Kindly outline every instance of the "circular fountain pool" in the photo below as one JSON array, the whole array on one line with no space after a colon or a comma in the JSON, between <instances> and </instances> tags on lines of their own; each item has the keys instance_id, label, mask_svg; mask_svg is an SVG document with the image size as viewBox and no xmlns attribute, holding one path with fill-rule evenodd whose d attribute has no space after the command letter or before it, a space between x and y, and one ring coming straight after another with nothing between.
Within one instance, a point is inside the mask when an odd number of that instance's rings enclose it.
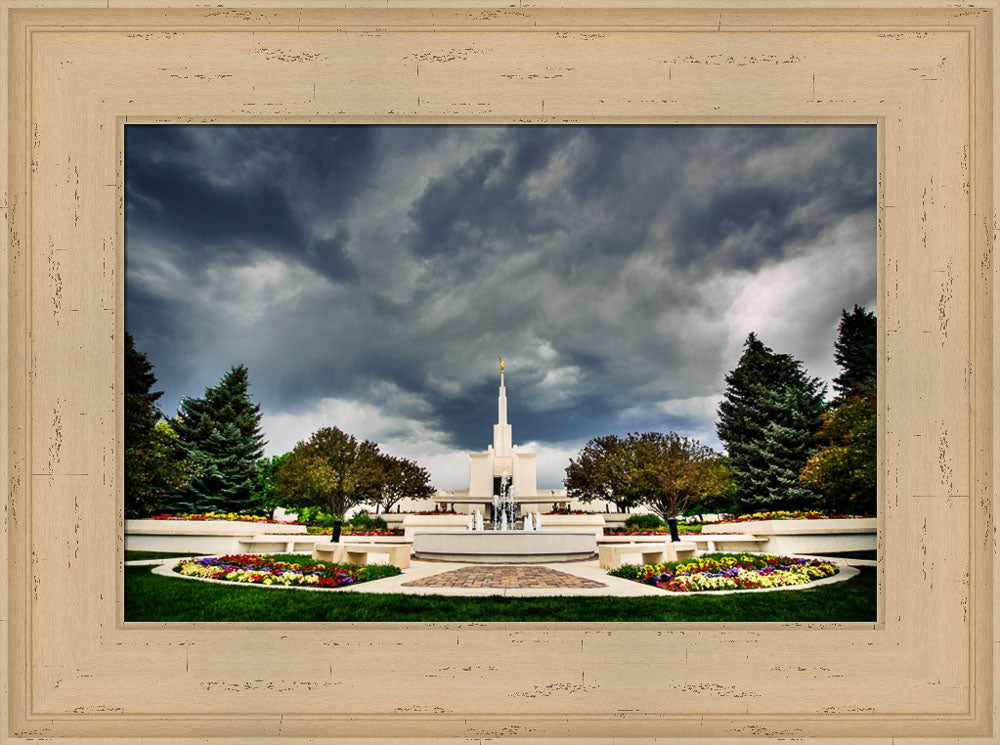
<instances>
[{"instance_id":1,"label":"circular fountain pool","mask_svg":"<svg viewBox=\"0 0 1000 745\"><path fill-rule=\"evenodd\" d=\"M587 559L593 557L597 550L595 534L582 532L502 530L485 530L461 532L422 532L414 534L413 554L416 558L475 563L543 563Z\"/></svg>"}]
</instances>

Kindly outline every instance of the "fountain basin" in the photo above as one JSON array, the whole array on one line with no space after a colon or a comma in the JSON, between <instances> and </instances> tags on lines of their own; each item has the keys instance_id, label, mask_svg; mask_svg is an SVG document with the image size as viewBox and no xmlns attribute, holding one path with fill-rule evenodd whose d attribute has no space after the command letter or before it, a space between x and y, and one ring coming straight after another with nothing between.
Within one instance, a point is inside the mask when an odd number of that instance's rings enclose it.
<instances>
[{"instance_id":1,"label":"fountain basin","mask_svg":"<svg viewBox=\"0 0 1000 745\"><path fill-rule=\"evenodd\" d=\"M414 535L413 554L417 558L473 563L542 563L579 560L592 558L596 552L596 537L591 533L543 530L537 531L512 530L504 531L495 530L456 532L422 532Z\"/></svg>"}]
</instances>

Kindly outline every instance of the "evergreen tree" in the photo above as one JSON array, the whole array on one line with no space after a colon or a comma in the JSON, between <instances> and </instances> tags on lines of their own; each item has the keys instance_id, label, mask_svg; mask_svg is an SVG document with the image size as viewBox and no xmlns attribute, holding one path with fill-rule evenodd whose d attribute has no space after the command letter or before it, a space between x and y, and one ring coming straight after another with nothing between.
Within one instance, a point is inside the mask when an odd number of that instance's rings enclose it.
<instances>
[{"instance_id":1,"label":"evergreen tree","mask_svg":"<svg viewBox=\"0 0 1000 745\"><path fill-rule=\"evenodd\" d=\"M153 391L156 380L152 365L145 354L135 348L133 337L126 331L125 338L124 361L124 435L126 448L140 446L151 434L155 425L162 416L156 402L162 395L162 391Z\"/></svg>"},{"instance_id":2,"label":"evergreen tree","mask_svg":"<svg viewBox=\"0 0 1000 745\"><path fill-rule=\"evenodd\" d=\"M799 482L799 475L816 446L816 436L824 409L825 385L817 378L808 377L801 362L786 354L777 354L751 333L745 343L743 353L736 368L726 375L726 390L718 412L717 434L727 448L730 467L737 487L737 505L740 510L798 508L813 506L818 496Z\"/></svg>"},{"instance_id":3,"label":"evergreen tree","mask_svg":"<svg viewBox=\"0 0 1000 745\"><path fill-rule=\"evenodd\" d=\"M810 459L800 478L802 484L823 494L823 506L827 511L872 514L876 511L877 477L877 405L876 374L877 354L876 317L855 304L852 313L843 310L833 357L843 372L833 381L837 394L831 411L826 414L819 435L820 448Z\"/></svg>"},{"instance_id":4,"label":"evergreen tree","mask_svg":"<svg viewBox=\"0 0 1000 745\"><path fill-rule=\"evenodd\" d=\"M130 518L147 516L160 511L164 495L184 483L183 472L172 457L169 427L161 431L157 424L162 416L156 402L162 396L162 392L152 390L156 383L153 367L146 355L135 348L133 336L126 332L124 350L124 417L124 503L126 516Z\"/></svg>"},{"instance_id":5,"label":"evergreen tree","mask_svg":"<svg viewBox=\"0 0 1000 745\"><path fill-rule=\"evenodd\" d=\"M207 388L203 398L184 398L173 426L177 434L178 446L195 473L189 485L175 494L169 506L172 512L195 512L212 511L245 513L259 510L255 498L258 473L257 461L261 458L265 443L260 426L260 406L250 401L248 372L245 366L239 364L228 371L217 386Z\"/></svg>"},{"instance_id":6,"label":"evergreen tree","mask_svg":"<svg viewBox=\"0 0 1000 745\"><path fill-rule=\"evenodd\" d=\"M837 402L856 394L870 381L874 381L876 375L877 353L877 321L873 312L867 312L863 307L855 305L851 313L843 309L839 326L838 337L834 345L834 355L835 361L842 371L833 381Z\"/></svg>"}]
</instances>

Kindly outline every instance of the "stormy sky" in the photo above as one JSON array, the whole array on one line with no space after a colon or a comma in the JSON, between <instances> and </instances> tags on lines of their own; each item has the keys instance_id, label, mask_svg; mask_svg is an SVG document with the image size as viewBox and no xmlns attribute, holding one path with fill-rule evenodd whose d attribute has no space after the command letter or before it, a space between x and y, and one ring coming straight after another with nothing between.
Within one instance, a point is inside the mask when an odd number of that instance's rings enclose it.
<instances>
[{"instance_id":1,"label":"stormy sky","mask_svg":"<svg viewBox=\"0 0 1000 745\"><path fill-rule=\"evenodd\" d=\"M714 412L747 334L754 330L766 345L802 360L811 374L829 380L837 374L832 347L842 307L876 306L875 127L866 126L126 126L126 328L155 367L164 414L174 415L182 395L199 396L234 364L248 365L253 398L262 406L268 454L284 453L321 426L336 426L426 466L441 489L468 486L468 450L486 450L495 420L499 354L506 360L509 415L516 444L538 453L538 487L559 488L566 463L589 438L611 433L670 429L718 448Z\"/></svg>"}]
</instances>

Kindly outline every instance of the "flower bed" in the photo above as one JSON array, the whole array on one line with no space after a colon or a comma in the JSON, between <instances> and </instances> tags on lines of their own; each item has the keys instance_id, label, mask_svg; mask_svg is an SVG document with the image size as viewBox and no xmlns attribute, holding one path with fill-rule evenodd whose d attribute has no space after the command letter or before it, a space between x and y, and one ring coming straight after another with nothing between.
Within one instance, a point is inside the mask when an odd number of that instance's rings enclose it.
<instances>
[{"instance_id":1,"label":"flower bed","mask_svg":"<svg viewBox=\"0 0 1000 745\"><path fill-rule=\"evenodd\" d=\"M670 531L668 527L654 528L609 527L604 529L604 535L609 536L657 535L670 535ZM701 525L678 525L678 535L684 535L697 534L701 532Z\"/></svg>"},{"instance_id":2,"label":"flower bed","mask_svg":"<svg viewBox=\"0 0 1000 745\"><path fill-rule=\"evenodd\" d=\"M187 513L176 515L161 514L142 519L159 520L211 521L229 521L296 525L301 524L296 521L278 521L260 516L242 515L235 513L227 513L207 512L198 514Z\"/></svg>"},{"instance_id":3,"label":"flower bed","mask_svg":"<svg viewBox=\"0 0 1000 745\"><path fill-rule=\"evenodd\" d=\"M807 584L815 580L836 575L839 570L835 564L814 559L760 555L716 555L704 555L698 559L643 566L625 565L610 571L610 575L653 585L671 592L688 592L755 589Z\"/></svg>"},{"instance_id":4,"label":"flower bed","mask_svg":"<svg viewBox=\"0 0 1000 745\"><path fill-rule=\"evenodd\" d=\"M342 536L400 536L404 535L404 530L400 528L388 528L385 530L376 530L350 529L345 526L341 533ZM309 533L313 535L332 535L332 528L317 528L315 529L310 529Z\"/></svg>"},{"instance_id":5,"label":"flower bed","mask_svg":"<svg viewBox=\"0 0 1000 745\"><path fill-rule=\"evenodd\" d=\"M749 514L745 514L735 518L717 521L709 524L736 523L755 521L774 520L809 520L832 519L864 519L872 516L864 515L830 514L814 511L772 511L770 512L760 512Z\"/></svg>"},{"instance_id":6,"label":"flower bed","mask_svg":"<svg viewBox=\"0 0 1000 745\"><path fill-rule=\"evenodd\" d=\"M337 565L326 562L309 560L307 564L279 561L261 555L244 554L182 560L173 569L180 575L243 583L271 585L327 587L338 587L400 574L401 570L396 566L380 564L359 566L353 565Z\"/></svg>"},{"instance_id":7,"label":"flower bed","mask_svg":"<svg viewBox=\"0 0 1000 745\"><path fill-rule=\"evenodd\" d=\"M602 514L604 513L597 513L592 511L574 510L567 508L557 508L541 514L546 515L581 515Z\"/></svg>"}]
</instances>

